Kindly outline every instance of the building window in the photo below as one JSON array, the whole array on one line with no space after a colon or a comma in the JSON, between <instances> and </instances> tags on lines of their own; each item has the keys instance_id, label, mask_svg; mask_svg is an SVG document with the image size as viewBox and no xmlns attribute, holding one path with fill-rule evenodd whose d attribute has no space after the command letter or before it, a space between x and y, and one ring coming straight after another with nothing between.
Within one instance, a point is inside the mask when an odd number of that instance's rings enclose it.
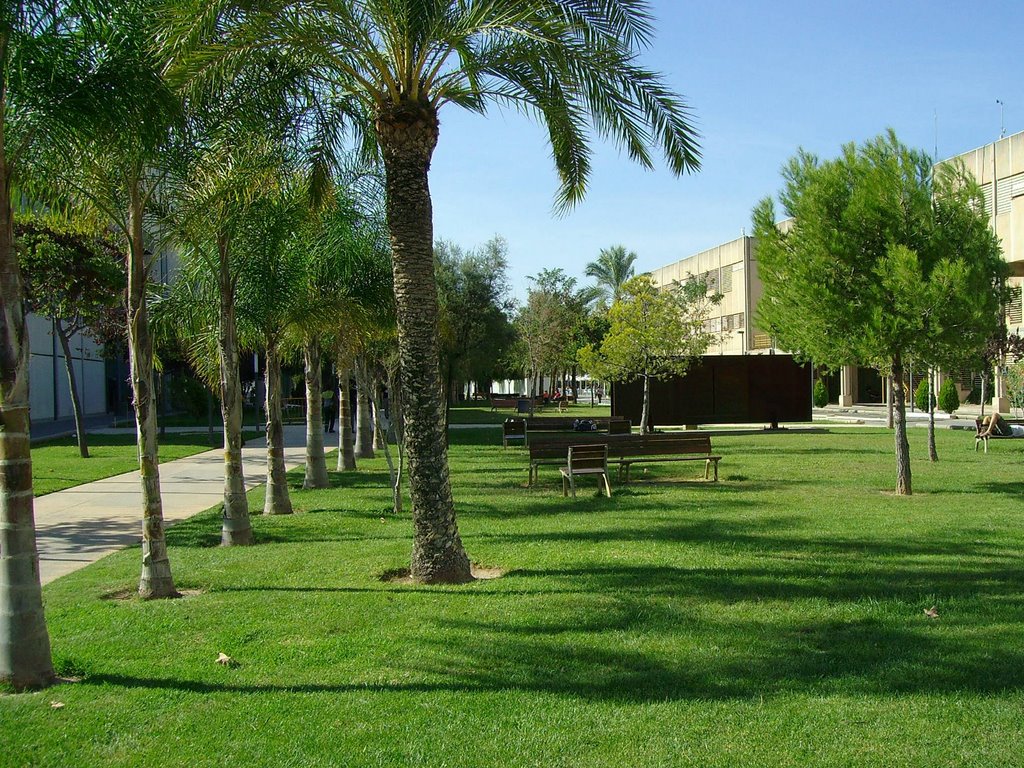
<instances>
[{"instance_id":1,"label":"building window","mask_svg":"<svg viewBox=\"0 0 1024 768\"><path fill-rule=\"evenodd\" d=\"M1011 297L1007 305L1006 311L1009 322L1019 324L1022 322L1022 291L1024 288L1020 287L1010 289Z\"/></svg>"}]
</instances>

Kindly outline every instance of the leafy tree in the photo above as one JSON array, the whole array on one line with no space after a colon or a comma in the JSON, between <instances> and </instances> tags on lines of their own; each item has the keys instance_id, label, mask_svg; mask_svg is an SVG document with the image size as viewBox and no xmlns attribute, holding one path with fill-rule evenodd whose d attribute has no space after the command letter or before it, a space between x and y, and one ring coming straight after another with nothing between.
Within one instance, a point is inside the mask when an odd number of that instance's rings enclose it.
<instances>
[{"instance_id":1,"label":"leafy tree","mask_svg":"<svg viewBox=\"0 0 1024 768\"><path fill-rule=\"evenodd\" d=\"M495 377L499 362L506 354L515 334L508 316L512 308L507 275L507 245L501 237L495 237L479 249L464 251L457 245L440 240L434 245L439 301L439 337L441 349L441 365L446 394L450 402L466 381L489 382Z\"/></svg>"},{"instance_id":2,"label":"leafy tree","mask_svg":"<svg viewBox=\"0 0 1024 768\"><path fill-rule=\"evenodd\" d=\"M916 408L923 412L928 412L935 404L935 396L931 393L930 382L930 376L926 375L925 377L921 378L915 391L914 400ZM928 401L931 394L931 402Z\"/></svg>"},{"instance_id":3,"label":"leafy tree","mask_svg":"<svg viewBox=\"0 0 1024 768\"><path fill-rule=\"evenodd\" d=\"M980 349L998 324L1002 296L1000 286L1006 267L984 214L979 188L962 167L944 165L933 176L931 160L924 153L904 147L891 132L859 146L846 145L837 160L823 161L802 151L783 170L785 185L780 197L787 215L794 218L794 226L785 233L775 226L775 208L770 198L760 202L753 214L760 270L765 292L757 310L762 327L798 356L832 368L850 364L872 365L892 374L895 405L896 493L912 493L904 388L905 364L910 358L934 366L963 353Z\"/></svg>"},{"instance_id":4,"label":"leafy tree","mask_svg":"<svg viewBox=\"0 0 1024 768\"><path fill-rule=\"evenodd\" d=\"M940 388L938 395L937 404L940 409L951 415L960 407L960 400L957 388L953 380L947 377Z\"/></svg>"},{"instance_id":5,"label":"leafy tree","mask_svg":"<svg viewBox=\"0 0 1024 768\"><path fill-rule=\"evenodd\" d=\"M620 298L623 285L634 276L634 263L638 257L635 252L629 251L622 245L617 245L610 248L601 250L597 260L586 265L585 272L587 276L595 279L596 283L597 295L605 305L611 305Z\"/></svg>"},{"instance_id":6,"label":"leafy tree","mask_svg":"<svg viewBox=\"0 0 1024 768\"><path fill-rule=\"evenodd\" d=\"M75 422L80 456L89 458L88 445L70 346L70 338L78 333L90 331L123 308L125 281L121 259L116 245L108 236L82 228L30 217L15 224L21 270L25 276L25 295L29 309L52 319L63 352Z\"/></svg>"},{"instance_id":7,"label":"leafy tree","mask_svg":"<svg viewBox=\"0 0 1024 768\"><path fill-rule=\"evenodd\" d=\"M647 274L630 279L623 287L621 297L609 310L610 329L598 348L588 344L580 353L580 362L585 370L601 379L613 381L630 381L642 377L644 384L643 405L640 429L642 434L649 431L650 393L650 379L683 375L696 359L705 353L716 336L705 327L712 307L722 300L721 294L709 294L706 283L695 279L662 287L656 286Z\"/></svg>"},{"instance_id":8,"label":"leafy tree","mask_svg":"<svg viewBox=\"0 0 1024 768\"><path fill-rule=\"evenodd\" d=\"M439 112L447 103L483 113L491 103L512 105L538 117L546 124L561 184L556 203L563 210L582 199L590 172L589 120L597 136L617 140L633 160L653 167L652 148L660 147L675 174L696 169L700 158L686 107L662 83L658 76L637 66L637 50L645 46L654 30L646 6L625 0L498 0L487 2L401 0L367 3L353 1L314 3L279 0L258 3L211 0L178 0L166 37L169 46L191 51L189 70L195 79L228 79L253 56L264 56L269 49L306 70L317 88L343 96L356 112L351 126L379 150L385 167L388 227L391 235L414 526L412 577L421 582L458 582L472 579L469 561L458 533L447 466L437 338L437 300L428 171L439 134Z\"/></svg>"},{"instance_id":9,"label":"leafy tree","mask_svg":"<svg viewBox=\"0 0 1024 768\"><path fill-rule=\"evenodd\" d=\"M815 407L819 408L823 408L827 406L829 401L828 391L824 383L821 379L816 379L813 388L812 395L812 399Z\"/></svg>"}]
</instances>

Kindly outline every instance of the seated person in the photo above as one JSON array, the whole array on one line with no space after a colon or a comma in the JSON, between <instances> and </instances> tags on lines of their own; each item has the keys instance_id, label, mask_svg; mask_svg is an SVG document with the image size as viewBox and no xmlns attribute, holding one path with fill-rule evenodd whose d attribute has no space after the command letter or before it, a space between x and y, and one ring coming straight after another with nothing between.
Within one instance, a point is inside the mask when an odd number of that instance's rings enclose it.
<instances>
[{"instance_id":1,"label":"seated person","mask_svg":"<svg viewBox=\"0 0 1024 768\"><path fill-rule=\"evenodd\" d=\"M990 416L986 416L983 421L984 430L981 431L980 436L1024 437L1024 425L1010 425L999 413L995 413Z\"/></svg>"}]
</instances>

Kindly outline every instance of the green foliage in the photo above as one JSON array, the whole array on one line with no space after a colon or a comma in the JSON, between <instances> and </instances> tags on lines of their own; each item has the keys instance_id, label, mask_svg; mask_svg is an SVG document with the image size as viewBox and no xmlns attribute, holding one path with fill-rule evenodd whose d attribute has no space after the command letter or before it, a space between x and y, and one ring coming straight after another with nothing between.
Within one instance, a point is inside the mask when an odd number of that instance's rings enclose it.
<instances>
[{"instance_id":1,"label":"green foliage","mask_svg":"<svg viewBox=\"0 0 1024 768\"><path fill-rule=\"evenodd\" d=\"M517 315L515 323L519 339L517 349L521 357L519 362L522 369L531 374L558 374L576 365L578 351L588 342L592 329L587 308L590 292L576 288L577 279L567 276L561 268L543 270L530 279L532 284L528 291L527 301Z\"/></svg>"},{"instance_id":2,"label":"green foliage","mask_svg":"<svg viewBox=\"0 0 1024 768\"><path fill-rule=\"evenodd\" d=\"M579 360L585 371L598 378L608 381L628 381L641 377L661 378L685 373L694 360L706 351L715 336L704 328L711 307L721 301L721 295L710 295L704 282L696 280L659 287L654 284L648 275L641 275L628 281L622 288L622 298L609 309L610 328L598 347L590 343L579 352Z\"/></svg>"},{"instance_id":3,"label":"green foliage","mask_svg":"<svg viewBox=\"0 0 1024 768\"><path fill-rule=\"evenodd\" d=\"M183 409L187 415L197 419L207 414L211 392L202 382L192 376L185 374L168 377L169 398L173 408Z\"/></svg>"},{"instance_id":4,"label":"green foliage","mask_svg":"<svg viewBox=\"0 0 1024 768\"><path fill-rule=\"evenodd\" d=\"M925 153L907 148L890 133L859 146L845 145L839 158L827 162L801 151L784 170L783 208L794 224L785 231L776 226L775 207L767 198L754 211L754 232L758 239L758 261L765 292L758 308L758 321L785 349L830 367L851 364L891 367L895 359L912 357L925 363L949 366L980 350L999 325L1002 277L1007 273L998 243L988 224L978 185L961 165L943 165L933 176L931 160Z\"/></svg>"},{"instance_id":5,"label":"green foliage","mask_svg":"<svg viewBox=\"0 0 1024 768\"><path fill-rule=\"evenodd\" d=\"M111 313L117 314L123 332L123 303L125 284L122 255L107 233L74 223L36 217L19 217L15 224L15 234L26 302L32 311L62 322L68 335L91 327L101 328Z\"/></svg>"},{"instance_id":6,"label":"green foliage","mask_svg":"<svg viewBox=\"0 0 1024 768\"><path fill-rule=\"evenodd\" d=\"M812 396L812 400L815 407L819 408L823 408L827 406L829 401L829 397L827 388L821 379L816 379L813 387Z\"/></svg>"},{"instance_id":7,"label":"green foliage","mask_svg":"<svg viewBox=\"0 0 1024 768\"><path fill-rule=\"evenodd\" d=\"M1008 365L1005 377L1008 395L1012 407L1019 411L1024 408L1024 359Z\"/></svg>"},{"instance_id":8,"label":"green foliage","mask_svg":"<svg viewBox=\"0 0 1024 768\"><path fill-rule=\"evenodd\" d=\"M951 415L959 408L961 404L957 387L952 379L946 378L940 388L937 400L938 407L943 411Z\"/></svg>"},{"instance_id":9,"label":"green foliage","mask_svg":"<svg viewBox=\"0 0 1024 768\"><path fill-rule=\"evenodd\" d=\"M597 260L586 265L585 272L587 276L595 279L594 291L604 305L609 306L621 298L622 286L635 275L634 263L638 257L635 252L629 251L622 245L618 245L601 250Z\"/></svg>"},{"instance_id":10,"label":"green foliage","mask_svg":"<svg viewBox=\"0 0 1024 768\"><path fill-rule=\"evenodd\" d=\"M434 249L439 308L438 322L442 373L448 382L457 383L468 381L487 382L500 377L501 365L514 341L515 331L509 316L513 308L507 274L507 245L503 238L495 237L478 249L464 251L457 245L443 241L436 242Z\"/></svg>"},{"instance_id":11,"label":"green foliage","mask_svg":"<svg viewBox=\"0 0 1024 768\"><path fill-rule=\"evenodd\" d=\"M930 410L929 405L929 382L927 377L920 379L914 394L914 402L917 409L923 412L927 412ZM931 400L933 405L937 402L933 393Z\"/></svg>"}]
</instances>

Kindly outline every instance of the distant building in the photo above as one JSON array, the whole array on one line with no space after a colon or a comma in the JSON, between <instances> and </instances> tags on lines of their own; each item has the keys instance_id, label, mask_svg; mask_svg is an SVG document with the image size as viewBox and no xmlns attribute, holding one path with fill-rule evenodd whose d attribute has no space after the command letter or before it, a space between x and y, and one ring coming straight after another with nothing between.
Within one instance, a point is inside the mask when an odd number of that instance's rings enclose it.
<instances>
[{"instance_id":1,"label":"distant building","mask_svg":"<svg viewBox=\"0 0 1024 768\"><path fill-rule=\"evenodd\" d=\"M1001 242L1004 258L1009 264L1011 276L1008 283L1013 296L1006 308L1005 319L1009 332L1024 335L1022 320L1022 288L1024 284L1024 132L1020 132L942 161L938 164L962 161L980 184L984 193L986 210L995 233ZM995 389L992 406L1005 413L1011 409L1001 371L996 370ZM964 382L964 375L957 376L961 389L969 388L970 382Z\"/></svg>"}]
</instances>

